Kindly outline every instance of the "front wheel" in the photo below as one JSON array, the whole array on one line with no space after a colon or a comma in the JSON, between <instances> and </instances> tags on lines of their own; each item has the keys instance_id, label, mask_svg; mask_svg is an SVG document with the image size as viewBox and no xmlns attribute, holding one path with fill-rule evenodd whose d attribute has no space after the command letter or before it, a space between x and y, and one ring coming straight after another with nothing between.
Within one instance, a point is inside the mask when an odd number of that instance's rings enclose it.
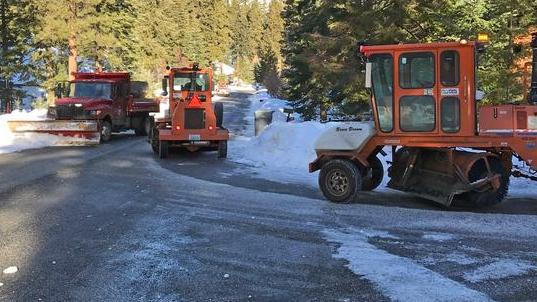
<instances>
[{"instance_id":1,"label":"front wheel","mask_svg":"<svg viewBox=\"0 0 537 302\"><path fill-rule=\"evenodd\" d=\"M218 144L218 158L225 159L223 158L227 158L227 141L219 141Z\"/></svg>"},{"instance_id":2,"label":"front wheel","mask_svg":"<svg viewBox=\"0 0 537 302\"><path fill-rule=\"evenodd\" d=\"M360 171L356 164L349 160L339 159L328 161L322 168L319 177L319 185L322 192L325 197L332 202L339 203L347 203L356 200L358 194L362 187L362 179Z\"/></svg>"},{"instance_id":3,"label":"front wheel","mask_svg":"<svg viewBox=\"0 0 537 302\"><path fill-rule=\"evenodd\" d=\"M159 141L159 157L160 159L164 159L168 157L168 153L169 149L168 141Z\"/></svg>"},{"instance_id":4,"label":"front wheel","mask_svg":"<svg viewBox=\"0 0 537 302\"><path fill-rule=\"evenodd\" d=\"M214 111L216 118L216 127L219 128L223 128L223 119L224 111L223 104L221 103L215 103L214 106Z\"/></svg>"},{"instance_id":5,"label":"front wheel","mask_svg":"<svg viewBox=\"0 0 537 302\"><path fill-rule=\"evenodd\" d=\"M150 146L151 144L152 149L155 154L159 154L159 130L158 128L153 126L150 131L149 140Z\"/></svg>"},{"instance_id":6,"label":"front wheel","mask_svg":"<svg viewBox=\"0 0 537 302\"><path fill-rule=\"evenodd\" d=\"M101 127L101 139L100 139L102 143L108 142L111 140L112 132L112 125L110 121L105 120L105 121L102 122Z\"/></svg>"}]
</instances>

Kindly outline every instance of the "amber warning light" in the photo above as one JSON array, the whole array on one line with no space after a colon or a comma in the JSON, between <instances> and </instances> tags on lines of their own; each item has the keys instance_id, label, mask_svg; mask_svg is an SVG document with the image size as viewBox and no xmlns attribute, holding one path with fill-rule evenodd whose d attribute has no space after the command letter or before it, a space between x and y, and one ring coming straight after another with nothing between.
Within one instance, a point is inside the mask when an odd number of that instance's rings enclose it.
<instances>
[{"instance_id":1,"label":"amber warning light","mask_svg":"<svg viewBox=\"0 0 537 302\"><path fill-rule=\"evenodd\" d=\"M477 36L477 40L479 43L488 44L490 41L489 35L485 33L479 33Z\"/></svg>"}]
</instances>

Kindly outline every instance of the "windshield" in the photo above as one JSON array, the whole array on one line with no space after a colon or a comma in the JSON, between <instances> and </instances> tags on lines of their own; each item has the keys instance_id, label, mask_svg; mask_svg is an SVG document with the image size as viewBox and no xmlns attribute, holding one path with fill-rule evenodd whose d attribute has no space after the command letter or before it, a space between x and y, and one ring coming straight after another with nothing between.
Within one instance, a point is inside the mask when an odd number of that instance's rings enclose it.
<instances>
[{"instance_id":1,"label":"windshield","mask_svg":"<svg viewBox=\"0 0 537 302\"><path fill-rule=\"evenodd\" d=\"M193 73L176 73L174 76L174 82L173 89L176 91L191 91L191 86L192 79ZM209 91L209 79L208 74L197 74L195 84L194 91Z\"/></svg>"},{"instance_id":2,"label":"windshield","mask_svg":"<svg viewBox=\"0 0 537 302\"><path fill-rule=\"evenodd\" d=\"M381 131L386 132L391 132L393 129L393 62L391 55L383 54L381 55L375 55L370 58L370 62L372 63L372 79L374 99L377 109L379 124Z\"/></svg>"},{"instance_id":3,"label":"windshield","mask_svg":"<svg viewBox=\"0 0 537 302\"><path fill-rule=\"evenodd\" d=\"M76 82L74 83L70 83L69 97L86 98L107 99L112 99L112 84L108 83L102 83Z\"/></svg>"}]
</instances>

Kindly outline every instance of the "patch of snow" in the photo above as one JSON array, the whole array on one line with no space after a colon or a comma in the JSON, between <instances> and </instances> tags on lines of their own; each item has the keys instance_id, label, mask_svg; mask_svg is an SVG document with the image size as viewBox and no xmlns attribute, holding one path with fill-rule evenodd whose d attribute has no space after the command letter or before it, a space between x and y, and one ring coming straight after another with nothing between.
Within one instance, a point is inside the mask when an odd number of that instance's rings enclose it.
<instances>
[{"instance_id":1,"label":"patch of snow","mask_svg":"<svg viewBox=\"0 0 537 302\"><path fill-rule=\"evenodd\" d=\"M460 252L453 252L448 254L445 258L445 260L454 263L462 265L469 265L478 263L477 259Z\"/></svg>"},{"instance_id":2,"label":"patch of snow","mask_svg":"<svg viewBox=\"0 0 537 302\"><path fill-rule=\"evenodd\" d=\"M251 85L244 84L242 85L229 85L228 87L231 91L244 92L254 92L257 90Z\"/></svg>"},{"instance_id":3,"label":"patch of snow","mask_svg":"<svg viewBox=\"0 0 537 302\"><path fill-rule=\"evenodd\" d=\"M463 275L464 279L473 283L489 280L496 280L514 276L524 275L530 271L537 269L533 264L527 261L520 260L514 259L501 259L499 260L478 268L472 272L468 272Z\"/></svg>"},{"instance_id":4,"label":"patch of snow","mask_svg":"<svg viewBox=\"0 0 537 302\"><path fill-rule=\"evenodd\" d=\"M400 238L396 236L392 235L388 232L384 231L374 230L369 229L365 230L361 229L363 230L359 230L359 232L369 238L376 237L384 239L390 239L399 240Z\"/></svg>"},{"instance_id":5,"label":"patch of snow","mask_svg":"<svg viewBox=\"0 0 537 302\"><path fill-rule=\"evenodd\" d=\"M3 270L3 273L6 274L13 274L17 272L18 272L18 267L16 266L11 266Z\"/></svg>"},{"instance_id":6,"label":"patch of snow","mask_svg":"<svg viewBox=\"0 0 537 302\"><path fill-rule=\"evenodd\" d=\"M443 262L447 262L454 263L460 265L470 265L475 264L479 262L476 258L472 257L460 252L453 252L446 255L434 252L435 253L419 260L422 263L426 265L436 265Z\"/></svg>"},{"instance_id":7,"label":"patch of snow","mask_svg":"<svg viewBox=\"0 0 537 302\"><path fill-rule=\"evenodd\" d=\"M369 237L360 232L354 232L348 233L339 231L327 230L323 232L327 240L340 245L334 258L348 260L347 267L355 274L370 281L377 286L380 291L392 300L404 302L411 301L492 301L488 296L431 270L407 258L391 254L379 248L368 242Z\"/></svg>"},{"instance_id":8,"label":"patch of snow","mask_svg":"<svg viewBox=\"0 0 537 302\"><path fill-rule=\"evenodd\" d=\"M1 281L0 283L0 287L2 287L4 285Z\"/></svg>"},{"instance_id":9,"label":"patch of snow","mask_svg":"<svg viewBox=\"0 0 537 302\"><path fill-rule=\"evenodd\" d=\"M443 242L453 240L456 238L454 236L450 234L436 233L427 233L429 234L424 234L422 237L423 239L435 241L439 242Z\"/></svg>"}]
</instances>

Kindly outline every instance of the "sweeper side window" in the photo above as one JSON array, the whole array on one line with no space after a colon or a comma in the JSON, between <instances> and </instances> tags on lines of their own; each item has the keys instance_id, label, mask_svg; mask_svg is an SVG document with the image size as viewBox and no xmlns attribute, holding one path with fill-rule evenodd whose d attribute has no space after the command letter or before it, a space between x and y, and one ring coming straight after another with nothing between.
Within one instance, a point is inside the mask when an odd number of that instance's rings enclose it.
<instances>
[{"instance_id":1,"label":"sweeper side window","mask_svg":"<svg viewBox=\"0 0 537 302\"><path fill-rule=\"evenodd\" d=\"M434 54L430 52L418 52L416 53L404 53L399 58L399 83L401 88L406 89L433 88L435 85L435 69Z\"/></svg>"},{"instance_id":2,"label":"sweeper side window","mask_svg":"<svg viewBox=\"0 0 537 302\"><path fill-rule=\"evenodd\" d=\"M86 82L75 82L70 84L69 93L69 97L74 98L83 98L106 99L112 99L112 84L108 83Z\"/></svg>"},{"instance_id":3,"label":"sweeper side window","mask_svg":"<svg viewBox=\"0 0 537 302\"><path fill-rule=\"evenodd\" d=\"M393 129L393 59L391 55L385 54L381 54L379 55L373 55L369 60L372 64L371 75L374 98L378 114L378 119L381 132L391 132Z\"/></svg>"},{"instance_id":4,"label":"sweeper side window","mask_svg":"<svg viewBox=\"0 0 537 302\"><path fill-rule=\"evenodd\" d=\"M192 73L176 73L174 76L174 91L190 91L192 83ZM210 86L209 83L209 78L208 74L199 73L196 78L194 85L194 91L208 91Z\"/></svg>"}]
</instances>

